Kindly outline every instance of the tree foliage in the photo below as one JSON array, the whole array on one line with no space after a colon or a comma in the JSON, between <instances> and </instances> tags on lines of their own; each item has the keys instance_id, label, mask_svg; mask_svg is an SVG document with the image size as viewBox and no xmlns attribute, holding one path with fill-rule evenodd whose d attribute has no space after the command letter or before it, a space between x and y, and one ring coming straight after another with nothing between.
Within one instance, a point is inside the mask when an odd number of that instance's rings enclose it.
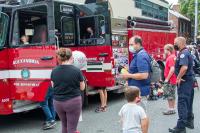
<instances>
[{"instance_id":1,"label":"tree foliage","mask_svg":"<svg viewBox=\"0 0 200 133\"><path fill-rule=\"evenodd\" d=\"M180 12L187 17L190 18L192 25L192 27L194 27L195 17L195 0L179 0L180 8ZM198 8L198 12L200 9L200 0L198 0L199 5ZM198 16L198 20L200 20L200 14L199 12ZM198 28L200 29L200 21L199 22Z\"/></svg>"}]
</instances>

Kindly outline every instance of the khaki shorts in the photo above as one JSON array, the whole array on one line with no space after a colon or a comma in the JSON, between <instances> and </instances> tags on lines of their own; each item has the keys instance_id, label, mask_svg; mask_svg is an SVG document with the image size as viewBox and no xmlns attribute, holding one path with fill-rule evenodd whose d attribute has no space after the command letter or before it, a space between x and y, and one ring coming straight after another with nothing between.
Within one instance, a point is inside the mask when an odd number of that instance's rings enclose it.
<instances>
[{"instance_id":1,"label":"khaki shorts","mask_svg":"<svg viewBox=\"0 0 200 133\"><path fill-rule=\"evenodd\" d=\"M163 85L163 89L165 98L167 98L169 100L175 100L176 98L175 94L176 90L176 85L168 84L170 83L166 83Z\"/></svg>"}]
</instances>

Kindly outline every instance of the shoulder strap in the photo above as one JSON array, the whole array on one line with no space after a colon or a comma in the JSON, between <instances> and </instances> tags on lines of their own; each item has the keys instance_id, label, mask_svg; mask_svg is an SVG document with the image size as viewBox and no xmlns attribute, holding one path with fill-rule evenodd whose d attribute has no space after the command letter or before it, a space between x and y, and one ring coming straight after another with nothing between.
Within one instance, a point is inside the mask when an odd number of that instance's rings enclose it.
<instances>
[{"instance_id":1,"label":"shoulder strap","mask_svg":"<svg viewBox=\"0 0 200 133\"><path fill-rule=\"evenodd\" d=\"M152 56L150 56L147 52L147 54L149 57L152 62L154 60Z\"/></svg>"}]
</instances>

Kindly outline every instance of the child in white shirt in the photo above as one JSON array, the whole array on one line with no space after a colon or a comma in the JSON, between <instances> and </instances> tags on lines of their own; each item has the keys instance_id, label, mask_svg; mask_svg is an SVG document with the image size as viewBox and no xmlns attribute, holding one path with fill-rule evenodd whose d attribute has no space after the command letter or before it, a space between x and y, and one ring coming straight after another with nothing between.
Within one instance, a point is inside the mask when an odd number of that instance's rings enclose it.
<instances>
[{"instance_id":1,"label":"child in white shirt","mask_svg":"<svg viewBox=\"0 0 200 133\"><path fill-rule=\"evenodd\" d=\"M144 110L141 106L137 105L137 104L140 100L140 92L139 88L138 88L134 86L128 86L125 92L125 98L127 99L128 103L124 105L121 109L119 113L120 118L121 116L122 129L123 133L148 133L148 119L146 114Z\"/></svg>"}]
</instances>

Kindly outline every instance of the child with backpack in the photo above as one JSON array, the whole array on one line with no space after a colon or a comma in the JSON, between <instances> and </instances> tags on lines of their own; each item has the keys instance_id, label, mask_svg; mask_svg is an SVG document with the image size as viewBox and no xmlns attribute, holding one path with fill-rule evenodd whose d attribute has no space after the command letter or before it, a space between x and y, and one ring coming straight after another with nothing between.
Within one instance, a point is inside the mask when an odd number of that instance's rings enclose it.
<instances>
[{"instance_id":1,"label":"child with backpack","mask_svg":"<svg viewBox=\"0 0 200 133\"><path fill-rule=\"evenodd\" d=\"M128 102L128 103L124 105L121 109L119 113L119 115L121 118L120 120L122 125L122 129L123 133L147 133L148 131L148 126L149 124L147 116L143 108L136 103L139 103L141 98L140 97L140 92L139 88L138 88L134 86L130 86L126 88L125 93L125 97Z\"/></svg>"}]
</instances>

